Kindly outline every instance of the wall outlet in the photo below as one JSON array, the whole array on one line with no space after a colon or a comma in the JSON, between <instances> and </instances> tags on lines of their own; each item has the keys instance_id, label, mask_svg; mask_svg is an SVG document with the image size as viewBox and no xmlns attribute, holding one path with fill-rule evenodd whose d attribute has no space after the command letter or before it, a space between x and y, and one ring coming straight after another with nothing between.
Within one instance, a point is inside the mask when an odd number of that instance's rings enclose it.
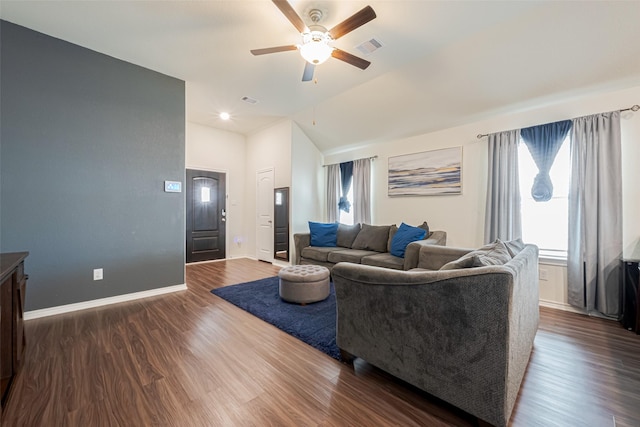
<instances>
[{"instance_id":1,"label":"wall outlet","mask_svg":"<svg viewBox=\"0 0 640 427\"><path fill-rule=\"evenodd\" d=\"M94 281L103 279L103 269L101 268L97 269L94 269L93 272L93 279Z\"/></svg>"},{"instance_id":2,"label":"wall outlet","mask_svg":"<svg viewBox=\"0 0 640 427\"><path fill-rule=\"evenodd\" d=\"M548 270L546 269L539 269L539 280L544 281L548 281Z\"/></svg>"}]
</instances>

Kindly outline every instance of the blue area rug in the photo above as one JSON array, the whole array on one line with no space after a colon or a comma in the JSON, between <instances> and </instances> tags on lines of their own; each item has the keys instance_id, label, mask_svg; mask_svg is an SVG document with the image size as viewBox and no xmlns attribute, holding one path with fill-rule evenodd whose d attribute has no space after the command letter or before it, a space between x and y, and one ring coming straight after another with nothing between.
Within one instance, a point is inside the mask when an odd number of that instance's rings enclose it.
<instances>
[{"instance_id":1,"label":"blue area rug","mask_svg":"<svg viewBox=\"0 0 640 427\"><path fill-rule=\"evenodd\" d=\"M233 304L336 359L341 361L339 349L336 344L336 304L334 286L330 282L330 293L328 298L320 302L304 305L288 303L280 299L278 288L279 282L278 276L215 289L210 292Z\"/></svg>"}]
</instances>

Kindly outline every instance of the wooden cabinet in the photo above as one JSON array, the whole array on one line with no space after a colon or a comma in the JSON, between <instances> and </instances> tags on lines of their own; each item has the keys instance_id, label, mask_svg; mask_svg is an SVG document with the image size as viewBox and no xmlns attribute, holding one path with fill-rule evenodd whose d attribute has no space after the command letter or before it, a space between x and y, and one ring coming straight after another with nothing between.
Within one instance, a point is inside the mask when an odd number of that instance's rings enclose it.
<instances>
[{"instance_id":1,"label":"wooden cabinet","mask_svg":"<svg viewBox=\"0 0 640 427\"><path fill-rule=\"evenodd\" d=\"M0 254L0 398L1 402L0 409L0 416L8 396L11 384L23 361L26 339L24 333L24 302L27 277L24 273L24 261L29 252L19 252L17 253L6 253Z\"/></svg>"}]
</instances>

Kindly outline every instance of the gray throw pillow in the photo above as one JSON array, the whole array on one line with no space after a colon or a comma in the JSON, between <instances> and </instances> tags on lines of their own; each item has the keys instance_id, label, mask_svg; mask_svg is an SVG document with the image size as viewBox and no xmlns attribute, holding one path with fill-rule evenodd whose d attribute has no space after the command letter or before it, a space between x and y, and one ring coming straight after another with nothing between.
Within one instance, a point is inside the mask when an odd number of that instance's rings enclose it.
<instances>
[{"instance_id":1,"label":"gray throw pillow","mask_svg":"<svg viewBox=\"0 0 640 427\"><path fill-rule=\"evenodd\" d=\"M366 224L362 224L362 228L358 234L352 245L353 249L369 250L379 252L386 252L389 234L390 226L374 226Z\"/></svg>"},{"instance_id":2,"label":"gray throw pillow","mask_svg":"<svg viewBox=\"0 0 640 427\"><path fill-rule=\"evenodd\" d=\"M511 256L514 257L521 251L524 249L525 245L521 238L517 238L519 239L512 240L504 243Z\"/></svg>"},{"instance_id":3,"label":"gray throw pillow","mask_svg":"<svg viewBox=\"0 0 640 427\"><path fill-rule=\"evenodd\" d=\"M352 225L339 224L337 232L337 246L347 248L351 248L353 243L360 231L361 227L359 223Z\"/></svg>"},{"instance_id":4,"label":"gray throw pillow","mask_svg":"<svg viewBox=\"0 0 640 427\"><path fill-rule=\"evenodd\" d=\"M465 268L486 266L495 265L502 265L510 261L512 258L505 244L501 240L497 240L494 242L486 245L476 250L470 252L464 255L457 260L448 263L441 267L440 270L448 270L460 268Z\"/></svg>"},{"instance_id":5,"label":"gray throw pillow","mask_svg":"<svg viewBox=\"0 0 640 427\"><path fill-rule=\"evenodd\" d=\"M502 265L510 261L512 257L503 241L498 240L495 242L485 246L478 250L474 251L474 267L494 265Z\"/></svg>"},{"instance_id":6,"label":"gray throw pillow","mask_svg":"<svg viewBox=\"0 0 640 427\"><path fill-rule=\"evenodd\" d=\"M452 270L457 269L468 268L473 267L474 259L473 257L467 257L463 256L463 257L445 264L438 270Z\"/></svg>"},{"instance_id":7,"label":"gray throw pillow","mask_svg":"<svg viewBox=\"0 0 640 427\"><path fill-rule=\"evenodd\" d=\"M422 228L422 229L426 230L425 239L430 235L430 230L427 222L425 220L422 224L417 226L418 228Z\"/></svg>"},{"instance_id":8,"label":"gray throw pillow","mask_svg":"<svg viewBox=\"0 0 640 427\"><path fill-rule=\"evenodd\" d=\"M391 246L392 240L398 229L398 228L395 223L390 226L389 233L389 235L387 245L387 250L385 251L390 252L391 250Z\"/></svg>"}]
</instances>

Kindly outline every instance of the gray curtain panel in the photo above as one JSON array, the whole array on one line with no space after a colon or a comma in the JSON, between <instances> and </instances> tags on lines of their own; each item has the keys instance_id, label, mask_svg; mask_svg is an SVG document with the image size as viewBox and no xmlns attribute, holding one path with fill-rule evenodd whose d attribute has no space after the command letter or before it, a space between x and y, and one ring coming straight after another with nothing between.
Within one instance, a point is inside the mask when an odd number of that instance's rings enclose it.
<instances>
[{"instance_id":1,"label":"gray curtain panel","mask_svg":"<svg viewBox=\"0 0 640 427\"><path fill-rule=\"evenodd\" d=\"M499 239L507 241L522 238L521 201L519 184L518 159L518 145L520 138L520 130L513 130L488 135L488 151L489 157L487 198L485 220L485 242L489 243Z\"/></svg>"},{"instance_id":2,"label":"gray curtain panel","mask_svg":"<svg viewBox=\"0 0 640 427\"><path fill-rule=\"evenodd\" d=\"M371 224L371 161L368 157L364 159L354 160L353 165L353 194L354 224L361 223Z\"/></svg>"},{"instance_id":3,"label":"gray curtain panel","mask_svg":"<svg viewBox=\"0 0 640 427\"><path fill-rule=\"evenodd\" d=\"M590 312L596 311L606 316L617 318L621 313L620 259L622 252L622 196L620 111L618 111L574 119L571 134L571 179L569 197L569 222L567 266L568 282L568 300L571 305L586 309Z\"/></svg>"},{"instance_id":4,"label":"gray curtain panel","mask_svg":"<svg viewBox=\"0 0 640 427\"><path fill-rule=\"evenodd\" d=\"M339 211L338 204L340 196L340 164L327 165L327 187L326 196L327 222L332 223L339 221Z\"/></svg>"}]
</instances>

